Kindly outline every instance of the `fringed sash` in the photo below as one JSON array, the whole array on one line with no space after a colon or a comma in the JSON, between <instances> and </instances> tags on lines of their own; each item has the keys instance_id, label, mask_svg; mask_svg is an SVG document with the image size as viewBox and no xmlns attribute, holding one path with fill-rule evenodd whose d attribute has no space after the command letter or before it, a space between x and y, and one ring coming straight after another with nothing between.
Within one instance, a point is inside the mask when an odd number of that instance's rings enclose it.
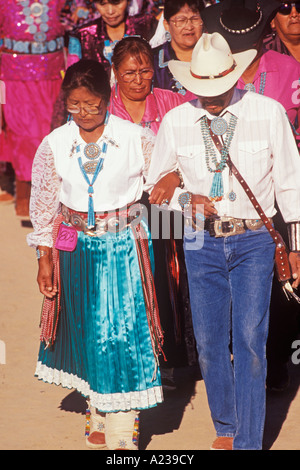
<instances>
[{"instance_id":1,"label":"fringed sash","mask_svg":"<svg viewBox=\"0 0 300 470\"><path fill-rule=\"evenodd\" d=\"M59 257L59 251L55 248L55 244L57 237L59 228L64 218L60 213L55 220L52 234L53 238L52 258L53 264L53 285L57 285L58 292L56 296L52 299L44 298L42 309L40 325L41 331L40 340L46 344L46 347L53 345L56 335L58 321L60 310L60 280Z\"/></svg>"},{"instance_id":2,"label":"fringed sash","mask_svg":"<svg viewBox=\"0 0 300 470\"><path fill-rule=\"evenodd\" d=\"M172 308L173 317L174 333L176 344L181 344L182 340L182 333L181 320L180 307L178 299L179 295L180 271L180 267L176 243L172 233L171 232L170 239L165 240L165 248L166 246L165 254L167 269L167 274L170 297Z\"/></svg>"},{"instance_id":3,"label":"fringed sash","mask_svg":"<svg viewBox=\"0 0 300 470\"><path fill-rule=\"evenodd\" d=\"M163 332L161 326L156 294L149 250L148 239L147 235L142 225L135 225L131 225L135 238L140 270L143 288L145 304L152 345L154 354L158 363L158 357L161 353L166 361L162 348L163 344Z\"/></svg>"}]
</instances>

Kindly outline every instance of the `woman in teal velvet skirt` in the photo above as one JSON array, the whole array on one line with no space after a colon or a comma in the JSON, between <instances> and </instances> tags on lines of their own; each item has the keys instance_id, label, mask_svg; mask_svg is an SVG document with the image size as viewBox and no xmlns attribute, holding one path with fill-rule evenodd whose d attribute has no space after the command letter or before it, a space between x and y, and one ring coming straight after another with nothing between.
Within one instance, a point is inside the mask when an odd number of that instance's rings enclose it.
<instances>
[{"instance_id":1,"label":"woman in teal velvet skirt","mask_svg":"<svg viewBox=\"0 0 300 470\"><path fill-rule=\"evenodd\" d=\"M34 230L28 237L28 244L36 249L39 262L38 283L44 298L41 321L41 342L35 375L46 382L77 390L87 398L88 404L86 428L86 441L89 448L138 449L139 411L153 407L163 401L158 358L162 352L163 334L161 329L153 280L153 259L151 238L139 201L143 192L144 177L151 155L154 135L139 126L106 113L111 89L103 65L93 61L83 60L68 68L63 84L66 107L71 117L68 123L55 130L43 140L34 158L30 215ZM174 190L173 182L178 180L172 175L168 183L164 185L165 198L170 198Z\"/></svg>"}]
</instances>

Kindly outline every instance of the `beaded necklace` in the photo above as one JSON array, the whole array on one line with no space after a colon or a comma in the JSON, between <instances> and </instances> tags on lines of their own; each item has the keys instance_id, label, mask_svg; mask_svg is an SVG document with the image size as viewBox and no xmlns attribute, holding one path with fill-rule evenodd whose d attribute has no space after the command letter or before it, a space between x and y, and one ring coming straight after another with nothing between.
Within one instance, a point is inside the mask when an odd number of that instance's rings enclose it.
<instances>
[{"instance_id":1,"label":"beaded necklace","mask_svg":"<svg viewBox=\"0 0 300 470\"><path fill-rule=\"evenodd\" d=\"M228 127L225 126L226 137L221 150L221 161L217 160L215 148L211 136L207 116L203 116L200 122L202 135L205 147L205 159L207 168L209 172L214 174L209 196L211 200L218 201L222 200L224 195L224 190L222 173L226 167L229 150L233 137L237 121L237 116L231 115ZM213 164L215 168L211 168Z\"/></svg>"},{"instance_id":2,"label":"beaded necklace","mask_svg":"<svg viewBox=\"0 0 300 470\"><path fill-rule=\"evenodd\" d=\"M88 185L88 220L87 222L88 228L93 228L95 225L94 200L93 202L94 189L93 186L97 178L103 167L104 159L107 152L108 144L105 139L101 149L97 143L92 143L86 144L83 151L85 156L89 161L83 164L81 155L78 156L78 163L83 176L86 181ZM104 124L106 127L109 117L109 113L107 112ZM79 153L82 144L76 145L76 152ZM92 175L91 181L88 174Z\"/></svg>"},{"instance_id":3,"label":"beaded necklace","mask_svg":"<svg viewBox=\"0 0 300 470\"><path fill-rule=\"evenodd\" d=\"M265 90L266 80L267 73L266 72L262 72L260 75L260 82L258 94L263 95ZM256 92L256 88L254 84L252 83L247 83L244 88L244 89L249 91Z\"/></svg>"}]
</instances>

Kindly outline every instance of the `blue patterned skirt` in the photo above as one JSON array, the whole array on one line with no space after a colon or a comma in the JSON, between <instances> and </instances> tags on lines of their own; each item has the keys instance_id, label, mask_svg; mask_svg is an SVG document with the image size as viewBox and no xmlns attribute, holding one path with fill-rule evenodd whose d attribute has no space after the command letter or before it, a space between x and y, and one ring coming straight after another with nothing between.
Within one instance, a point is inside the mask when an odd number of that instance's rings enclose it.
<instances>
[{"instance_id":1,"label":"blue patterned skirt","mask_svg":"<svg viewBox=\"0 0 300 470\"><path fill-rule=\"evenodd\" d=\"M143 288L135 240L131 229L127 228L118 233L107 232L100 237L91 237L79 231L77 247L73 252L60 251L61 308L56 339L53 345L47 348L41 342L36 372L36 376L46 382L77 390L91 401L91 405L103 412L112 412L151 408L162 401L162 393L160 375L152 345L143 292ZM147 230L150 252L152 257L152 243Z\"/></svg>"}]
</instances>

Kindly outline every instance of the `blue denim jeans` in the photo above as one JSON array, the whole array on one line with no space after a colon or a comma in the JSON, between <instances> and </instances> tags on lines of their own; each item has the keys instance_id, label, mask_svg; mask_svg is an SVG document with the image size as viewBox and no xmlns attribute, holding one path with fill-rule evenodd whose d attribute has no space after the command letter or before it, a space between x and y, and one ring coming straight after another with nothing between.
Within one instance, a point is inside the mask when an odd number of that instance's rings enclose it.
<instances>
[{"instance_id":1,"label":"blue denim jeans","mask_svg":"<svg viewBox=\"0 0 300 470\"><path fill-rule=\"evenodd\" d=\"M184 244L194 330L198 351L200 368L205 384L211 413L217 436L225 436L234 437L233 449L261 450L265 418L266 345L269 319L269 309L274 261L274 242L265 227L256 231L247 230L245 233L224 238L214 238L206 231L191 235L186 231Z\"/></svg>"}]
</instances>

